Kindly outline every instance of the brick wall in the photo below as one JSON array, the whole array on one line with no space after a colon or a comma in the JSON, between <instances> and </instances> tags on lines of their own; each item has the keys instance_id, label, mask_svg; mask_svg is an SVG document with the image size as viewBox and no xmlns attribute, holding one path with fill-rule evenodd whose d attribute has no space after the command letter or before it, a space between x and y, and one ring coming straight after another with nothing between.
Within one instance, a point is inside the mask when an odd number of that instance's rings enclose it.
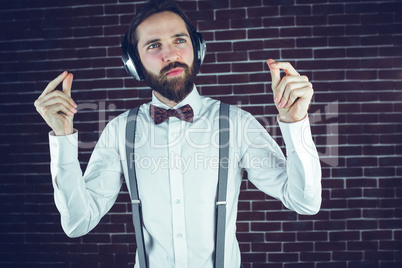
<instances>
[{"instance_id":1,"label":"brick wall","mask_svg":"<svg viewBox=\"0 0 402 268\"><path fill-rule=\"evenodd\" d=\"M268 69L264 61L268 58L290 61L300 73L308 75L314 85L315 95L310 114L314 137L321 156L323 171L323 202L321 211L315 216L300 216L284 209L280 203L258 191L244 178L239 206L238 233L245 268L278 267L328 268L357 267L401 267L402 261L402 119L402 1L338 0L244 0L192 1L180 2L208 42L207 58L197 81L201 93L237 105L258 117L279 144L284 146L276 122ZM144 85L128 77L121 66L119 45L136 9L144 1L92 0L72 1L50 0L2 0L0 7L0 108L1 114L0 155L0 267L132 267L135 248L127 190L125 186L113 208L91 233L81 238L70 239L62 232L58 213L54 205L50 174L47 133L49 129L36 112L33 103L49 81L65 70L74 72L73 97L81 108L75 119L75 127L80 130L81 147L80 158L84 169L101 130L109 120L118 114L150 99L150 92Z\"/></svg>"}]
</instances>

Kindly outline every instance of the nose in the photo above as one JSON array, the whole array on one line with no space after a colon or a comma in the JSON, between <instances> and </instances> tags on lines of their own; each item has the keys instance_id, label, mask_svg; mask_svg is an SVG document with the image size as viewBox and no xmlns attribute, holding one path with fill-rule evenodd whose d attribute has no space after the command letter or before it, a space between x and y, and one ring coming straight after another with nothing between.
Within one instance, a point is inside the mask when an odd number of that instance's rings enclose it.
<instances>
[{"instance_id":1,"label":"nose","mask_svg":"<svg viewBox=\"0 0 402 268\"><path fill-rule=\"evenodd\" d=\"M163 61L166 62L175 62L180 56L178 50L172 45L166 45L163 51Z\"/></svg>"}]
</instances>

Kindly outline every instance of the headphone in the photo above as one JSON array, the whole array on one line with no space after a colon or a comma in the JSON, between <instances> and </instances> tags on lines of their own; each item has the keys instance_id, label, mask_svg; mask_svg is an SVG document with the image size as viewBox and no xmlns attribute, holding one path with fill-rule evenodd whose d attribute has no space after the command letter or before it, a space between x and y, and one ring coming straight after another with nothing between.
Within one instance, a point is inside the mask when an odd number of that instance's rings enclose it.
<instances>
[{"instance_id":1,"label":"headphone","mask_svg":"<svg viewBox=\"0 0 402 268\"><path fill-rule=\"evenodd\" d=\"M141 62L134 50L135 49L129 40L129 32L127 32L123 41L121 45L122 53L122 59L123 65L127 73L139 81L143 81L144 79ZM203 39L202 34L193 29L190 36L192 41L194 52L194 58L198 60L196 63L199 69L202 64L205 57L206 51L206 44Z\"/></svg>"}]
</instances>

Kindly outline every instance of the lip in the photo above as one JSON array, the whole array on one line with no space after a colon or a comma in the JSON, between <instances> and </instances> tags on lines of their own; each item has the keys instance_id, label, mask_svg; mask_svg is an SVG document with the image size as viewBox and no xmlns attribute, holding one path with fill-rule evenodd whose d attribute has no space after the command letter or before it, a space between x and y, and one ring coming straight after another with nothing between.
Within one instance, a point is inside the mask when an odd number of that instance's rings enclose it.
<instances>
[{"instance_id":1,"label":"lip","mask_svg":"<svg viewBox=\"0 0 402 268\"><path fill-rule=\"evenodd\" d=\"M179 68L175 68L168 71L165 75L167 76L176 77L182 74L185 71L182 68L178 67Z\"/></svg>"}]
</instances>

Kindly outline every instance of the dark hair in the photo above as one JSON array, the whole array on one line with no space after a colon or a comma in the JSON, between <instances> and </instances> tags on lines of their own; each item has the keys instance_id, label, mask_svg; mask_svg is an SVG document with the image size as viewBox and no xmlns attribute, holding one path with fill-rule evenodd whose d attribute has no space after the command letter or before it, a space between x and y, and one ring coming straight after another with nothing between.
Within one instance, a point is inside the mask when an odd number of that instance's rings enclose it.
<instances>
[{"instance_id":1,"label":"dark hair","mask_svg":"<svg viewBox=\"0 0 402 268\"><path fill-rule=\"evenodd\" d=\"M170 0L151 0L140 8L136 14L130 26L128 33L128 41L137 57L138 53L137 47L138 43L138 35L136 31L139 25L146 19L152 15L163 12L168 11L172 12L180 16L184 21L194 47L194 42L192 32L195 31L195 27L191 23L190 19L188 17L184 12L174 1Z\"/></svg>"}]
</instances>

